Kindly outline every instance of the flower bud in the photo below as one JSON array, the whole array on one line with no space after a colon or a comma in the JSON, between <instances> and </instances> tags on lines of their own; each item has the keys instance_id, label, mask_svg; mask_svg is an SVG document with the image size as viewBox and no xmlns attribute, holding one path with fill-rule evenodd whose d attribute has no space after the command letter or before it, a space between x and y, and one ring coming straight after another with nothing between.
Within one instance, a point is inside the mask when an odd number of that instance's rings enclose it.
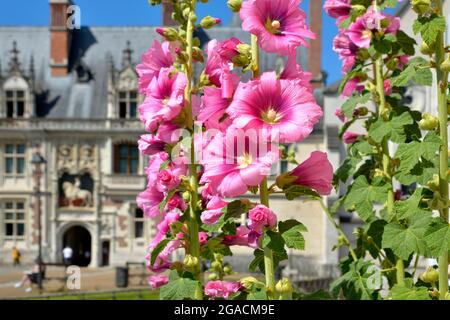
<instances>
[{"instance_id":1,"label":"flower bud","mask_svg":"<svg viewBox=\"0 0 450 320\"><path fill-rule=\"evenodd\" d=\"M158 33L162 36L168 41L174 41L178 39L178 33L176 29L175 28L167 27L163 28L159 27L157 28L156 29L157 34Z\"/></svg>"},{"instance_id":2,"label":"flower bud","mask_svg":"<svg viewBox=\"0 0 450 320\"><path fill-rule=\"evenodd\" d=\"M364 48L360 49L359 49L357 54L359 59L363 61L364 61L370 58L370 54L368 50Z\"/></svg>"},{"instance_id":3,"label":"flower bud","mask_svg":"<svg viewBox=\"0 0 450 320\"><path fill-rule=\"evenodd\" d=\"M434 174L433 177L434 178L427 183L427 187L433 191L439 191L440 187L440 181L439 176L438 174Z\"/></svg>"},{"instance_id":4,"label":"flower bud","mask_svg":"<svg viewBox=\"0 0 450 320\"><path fill-rule=\"evenodd\" d=\"M221 19L219 18L215 18L210 16L206 16L201 20L200 25L203 29L209 29L221 23Z\"/></svg>"},{"instance_id":5,"label":"flower bud","mask_svg":"<svg viewBox=\"0 0 450 320\"><path fill-rule=\"evenodd\" d=\"M366 11L366 7L363 5L352 5L352 14L356 14L354 15L359 16L363 15Z\"/></svg>"},{"instance_id":6,"label":"flower bud","mask_svg":"<svg viewBox=\"0 0 450 320\"><path fill-rule=\"evenodd\" d=\"M229 266L225 266L223 269L224 273L227 274L231 274L233 271L231 267Z\"/></svg>"},{"instance_id":7,"label":"flower bud","mask_svg":"<svg viewBox=\"0 0 450 320\"><path fill-rule=\"evenodd\" d=\"M178 270L176 271L181 272L183 269L183 264L181 262L177 261L175 263L174 261L170 267L171 270Z\"/></svg>"},{"instance_id":8,"label":"flower bud","mask_svg":"<svg viewBox=\"0 0 450 320\"><path fill-rule=\"evenodd\" d=\"M203 63L204 62L204 58L201 49L197 47L193 47L193 57L194 61Z\"/></svg>"},{"instance_id":9,"label":"flower bud","mask_svg":"<svg viewBox=\"0 0 450 320\"><path fill-rule=\"evenodd\" d=\"M357 109L358 111L358 116L366 116L368 113L368 108L366 107L361 107Z\"/></svg>"},{"instance_id":10,"label":"flower bud","mask_svg":"<svg viewBox=\"0 0 450 320\"><path fill-rule=\"evenodd\" d=\"M220 272L222 268L222 264L218 261L213 261L211 264L211 268L215 270Z\"/></svg>"},{"instance_id":11,"label":"flower bud","mask_svg":"<svg viewBox=\"0 0 450 320\"><path fill-rule=\"evenodd\" d=\"M433 130L438 127L439 123L439 119L438 118L431 115L432 114L424 113L422 116L422 120L419 121L419 125L420 129L429 131Z\"/></svg>"},{"instance_id":12,"label":"flower bud","mask_svg":"<svg viewBox=\"0 0 450 320\"><path fill-rule=\"evenodd\" d=\"M420 52L425 55L431 55L433 52L433 48L429 46L428 45L426 42L422 42L422 44L420 46Z\"/></svg>"},{"instance_id":13,"label":"flower bud","mask_svg":"<svg viewBox=\"0 0 450 320\"><path fill-rule=\"evenodd\" d=\"M293 287L291 283L288 278L284 278L279 281L278 282L275 287L276 291L280 294L282 299L290 299L292 295L293 291Z\"/></svg>"},{"instance_id":14,"label":"flower bud","mask_svg":"<svg viewBox=\"0 0 450 320\"><path fill-rule=\"evenodd\" d=\"M162 0L148 0L149 4L152 5L152 6L161 4Z\"/></svg>"},{"instance_id":15,"label":"flower bud","mask_svg":"<svg viewBox=\"0 0 450 320\"><path fill-rule=\"evenodd\" d=\"M213 281L217 280L218 279L218 275L216 273L212 273L208 275L208 280Z\"/></svg>"},{"instance_id":16,"label":"flower bud","mask_svg":"<svg viewBox=\"0 0 450 320\"><path fill-rule=\"evenodd\" d=\"M254 286L258 288L262 288L265 287L265 284L259 281L254 277L250 276L249 276L241 279L240 282L243 287L248 290L251 290Z\"/></svg>"},{"instance_id":17,"label":"flower bud","mask_svg":"<svg viewBox=\"0 0 450 320\"><path fill-rule=\"evenodd\" d=\"M183 262L186 267L189 268L194 268L199 265L197 264L199 263L198 258L191 255L186 255Z\"/></svg>"},{"instance_id":18,"label":"flower bud","mask_svg":"<svg viewBox=\"0 0 450 320\"><path fill-rule=\"evenodd\" d=\"M440 67L442 71L446 72L450 72L450 57L448 58L443 62L442 63Z\"/></svg>"},{"instance_id":19,"label":"flower bud","mask_svg":"<svg viewBox=\"0 0 450 320\"><path fill-rule=\"evenodd\" d=\"M423 282L428 283L434 283L438 281L439 279L439 272L432 267L428 267L426 271L420 275L420 278Z\"/></svg>"},{"instance_id":20,"label":"flower bud","mask_svg":"<svg viewBox=\"0 0 450 320\"><path fill-rule=\"evenodd\" d=\"M182 196L183 200L188 201L186 202L190 201L191 196L190 192L186 191L184 192L183 192Z\"/></svg>"},{"instance_id":21,"label":"flower bud","mask_svg":"<svg viewBox=\"0 0 450 320\"><path fill-rule=\"evenodd\" d=\"M430 10L430 6L431 4L430 0L411 0L411 2L413 9L417 14L422 15L426 13Z\"/></svg>"},{"instance_id":22,"label":"flower bud","mask_svg":"<svg viewBox=\"0 0 450 320\"><path fill-rule=\"evenodd\" d=\"M228 0L227 4L231 11L235 13L239 12L241 8L242 4L242 0Z\"/></svg>"},{"instance_id":23,"label":"flower bud","mask_svg":"<svg viewBox=\"0 0 450 320\"><path fill-rule=\"evenodd\" d=\"M398 58L394 58L394 59L389 60L386 65L389 70L396 70L398 66L398 60L399 62Z\"/></svg>"}]
</instances>

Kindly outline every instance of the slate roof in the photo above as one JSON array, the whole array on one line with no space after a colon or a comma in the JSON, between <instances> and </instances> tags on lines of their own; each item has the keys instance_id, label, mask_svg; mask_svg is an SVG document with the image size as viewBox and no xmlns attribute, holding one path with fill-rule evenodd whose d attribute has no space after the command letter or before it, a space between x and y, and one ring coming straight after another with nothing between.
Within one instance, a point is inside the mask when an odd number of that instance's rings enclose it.
<instances>
[{"instance_id":1,"label":"slate roof","mask_svg":"<svg viewBox=\"0 0 450 320\"><path fill-rule=\"evenodd\" d=\"M51 77L49 64L50 42L50 31L48 27L0 26L0 62L3 68L2 76L6 77L12 44L16 40L22 70L27 74L31 57L34 58L36 86L36 104L37 116L54 119L77 118L103 119L107 117L107 92L109 56L113 59L116 68L121 68L124 50L129 40L133 54L133 63L138 63L142 54L150 47L154 39L161 39L153 27L83 27L79 30L73 31L69 64L72 69L82 62L88 67L92 75L92 79L88 82L79 83L74 70L67 77ZM201 30L199 36L204 43L214 38L221 40L234 36L249 43L249 34L243 31L238 27L234 27L237 23L235 19L230 27L221 27L206 31ZM262 54L261 59L262 69L275 69L277 64L277 56ZM304 69L307 69L307 61L306 50L302 47L298 60Z\"/></svg>"}]
</instances>

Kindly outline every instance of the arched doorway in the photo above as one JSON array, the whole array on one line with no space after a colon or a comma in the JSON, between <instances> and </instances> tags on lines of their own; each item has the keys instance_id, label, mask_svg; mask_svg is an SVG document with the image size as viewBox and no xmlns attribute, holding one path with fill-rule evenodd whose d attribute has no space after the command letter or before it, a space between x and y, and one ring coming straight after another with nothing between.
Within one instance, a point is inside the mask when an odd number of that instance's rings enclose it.
<instances>
[{"instance_id":1,"label":"arched doorway","mask_svg":"<svg viewBox=\"0 0 450 320\"><path fill-rule=\"evenodd\" d=\"M88 230L81 226L73 226L66 231L63 236L63 248L70 247L73 251L72 264L75 265L84 267L89 265L91 261L92 251L92 245L91 236Z\"/></svg>"}]
</instances>

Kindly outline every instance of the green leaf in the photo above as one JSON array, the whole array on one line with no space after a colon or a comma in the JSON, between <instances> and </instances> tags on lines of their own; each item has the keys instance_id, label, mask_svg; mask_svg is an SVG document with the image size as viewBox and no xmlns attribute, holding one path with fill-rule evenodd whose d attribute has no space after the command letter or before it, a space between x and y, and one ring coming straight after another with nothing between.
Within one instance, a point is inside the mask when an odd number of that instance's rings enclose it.
<instances>
[{"instance_id":1,"label":"green leaf","mask_svg":"<svg viewBox=\"0 0 450 320\"><path fill-rule=\"evenodd\" d=\"M261 288L263 289L256 289L250 292L247 297L247 300L267 300L267 294L265 288Z\"/></svg>"},{"instance_id":2,"label":"green leaf","mask_svg":"<svg viewBox=\"0 0 450 320\"><path fill-rule=\"evenodd\" d=\"M432 219L430 214L425 214L418 212L412 214L409 218L400 222L392 222L386 225L383 236L382 243L383 248L391 248L395 254L404 260L408 260L409 256L413 253L418 253L423 255L427 255L427 246L424 237L424 235L428 228Z\"/></svg>"},{"instance_id":3,"label":"green leaf","mask_svg":"<svg viewBox=\"0 0 450 320\"><path fill-rule=\"evenodd\" d=\"M319 197L319 194L315 191L309 188L309 187L298 185L293 185L284 190L285 195L287 200L291 201L299 197L303 197L305 196L314 198Z\"/></svg>"},{"instance_id":4,"label":"green leaf","mask_svg":"<svg viewBox=\"0 0 450 320\"><path fill-rule=\"evenodd\" d=\"M438 217L439 218L434 218L430 225L426 231L424 237L425 241L430 252L431 256L437 257L450 250L450 227L449 223L443 220L442 218Z\"/></svg>"},{"instance_id":5,"label":"green leaf","mask_svg":"<svg viewBox=\"0 0 450 320\"><path fill-rule=\"evenodd\" d=\"M254 258L250 264L249 267L249 271L254 272L257 268L261 269L259 270L264 273L265 268L264 261L264 251L260 249L256 249L254 252ZM276 268L279 264L279 262L288 259L287 253L284 249L282 252L276 251L273 252L273 256L274 268Z\"/></svg>"},{"instance_id":6,"label":"green leaf","mask_svg":"<svg viewBox=\"0 0 450 320\"><path fill-rule=\"evenodd\" d=\"M346 101L342 106L342 111L347 118L353 118L353 112L356 107L356 106L367 103L370 99L371 98L371 94L370 93L366 93L362 95L356 95L346 100Z\"/></svg>"},{"instance_id":7,"label":"green leaf","mask_svg":"<svg viewBox=\"0 0 450 320\"><path fill-rule=\"evenodd\" d=\"M354 182L351 187L346 197L344 204L346 210L356 210L361 218L365 221L371 220L374 216L373 212L373 208L374 202L385 203L387 199L387 195L388 191L391 187L391 185L386 183L382 183L379 185L369 185L365 176L359 176Z\"/></svg>"},{"instance_id":8,"label":"green leaf","mask_svg":"<svg viewBox=\"0 0 450 320\"><path fill-rule=\"evenodd\" d=\"M422 169L434 169L434 161L441 145L441 140L434 132L429 132L423 141L415 141L405 144L400 144L395 155L395 158L401 160L395 177L403 184L408 185L414 182L410 175L420 176L424 176Z\"/></svg>"},{"instance_id":9,"label":"green leaf","mask_svg":"<svg viewBox=\"0 0 450 320\"><path fill-rule=\"evenodd\" d=\"M153 266L158 256L165 248L171 240L172 239L165 239L161 241L156 245L156 246L151 252L151 260L150 262L152 266Z\"/></svg>"},{"instance_id":10,"label":"green leaf","mask_svg":"<svg viewBox=\"0 0 450 320\"><path fill-rule=\"evenodd\" d=\"M423 39L429 46L435 43L436 40L439 33L445 32L446 28L446 22L444 17L434 14L430 15L432 16L427 17L423 16L414 21L413 27L413 31L416 35L419 31Z\"/></svg>"},{"instance_id":11,"label":"green leaf","mask_svg":"<svg viewBox=\"0 0 450 320\"><path fill-rule=\"evenodd\" d=\"M404 112L397 116L393 116L388 122L380 118L374 123L370 127L369 131L369 135L376 143L381 143L384 138L388 138L394 142L400 143L404 142L406 137L405 132L405 126L413 124L414 120L409 112Z\"/></svg>"},{"instance_id":12,"label":"green leaf","mask_svg":"<svg viewBox=\"0 0 450 320\"><path fill-rule=\"evenodd\" d=\"M264 235L262 242L262 246L265 248L266 246L274 251L278 251L282 252L284 249L285 242L283 238L280 233L272 231L273 230L267 230Z\"/></svg>"},{"instance_id":13,"label":"green leaf","mask_svg":"<svg viewBox=\"0 0 450 320\"><path fill-rule=\"evenodd\" d=\"M338 89L339 93L342 93L343 90L348 81L356 75L362 68L362 66L361 65L357 65L357 66L353 68L353 70L345 74L344 78L342 79Z\"/></svg>"},{"instance_id":14,"label":"green leaf","mask_svg":"<svg viewBox=\"0 0 450 320\"><path fill-rule=\"evenodd\" d=\"M341 166L337 169L335 173L334 172L333 184L336 188L339 184L339 180L340 181L344 183L352 176L355 171L357 166L361 161L362 160L358 157L352 157L348 156L344 161Z\"/></svg>"},{"instance_id":15,"label":"green leaf","mask_svg":"<svg viewBox=\"0 0 450 320\"><path fill-rule=\"evenodd\" d=\"M250 202L246 199L239 199L241 200L237 200L233 201L223 208L222 211L224 214L224 219L225 221L231 218L239 218L242 214L247 213L250 209Z\"/></svg>"},{"instance_id":16,"label":"green leaf","mask_svg":"<svg viewBox=\"0 0 450 320\"><path fill-rule=\"evenodd\" d=\"M387 223L384 219L378 219L371 222L368 229L367 230L367 236L368 236L372 237L373 243L368 244L368 248L367 249L374 259L378 258L379 254L379 250L377 249L381 248L382 244L382 236L384 232L384 229Z\"/></svg>"},{"instance_id":17,"label":"green leaf","mask_svg":"<svg viewBox=\"0 0 450 320\"><path fill-rule=\"evenodd\" d=\"M406 200L396 201L394 205L394 213L395 217L399 220L401 219L405 219L409 217L414 213L420 212L425 214L429 212L420 208L423 188L419 188Z\"/></svg>"},{"instance_id":18,"label":"green leaf","mask_svg":"<svg viewBox=\"0 0 450 320\"><path fill-rule=\"evenodd\" d=\"M393 286L390 293L390 297L394 300L431 300L427 287L411 287L403 285L397 285L397 284Z\"/></svg>"},{"instance_id":19,"label":"green leaf","mask_svg":"<svg viewBox=\"0 0 450 320\"><path fill-rule=\"evenodd\" d=\"M304 237L302 233L307 231L306 227L302 224L300 223L283 232L281 235L285 242L287 247L290 248L300 250L304 250L305 248L305 241Z\"/></svg>"},{"instance_id":20,"label":"green leaf","mask_svg":"<svg viewBox=\"0 0 450 320\"><path fill-rule=\"evenodd\" d=\"M160 289L160 300L175 300L194 299L195 294L196 290L200 290L200 282L194 280L190 277L180 277L175 269L170 274L169 279L169 283Z\"/></svg>"},{"instance_id":21,"label":"green leaf","mask_svg":"<svg viewBox=\"0 0 450 320\"><path fill-rule=\"evenodd\" d=\"M297 226L302 226L305 232L307 231L307 229L303 224L298 221L294 219L290 219L285 221L281 221L278 223L278 227L279 231L281 234Z\"/></svg>"},{"instance_id":22,"label":"green leaf","mask_svg":"<svg viewBox=\"0 0 450 320\"><path fill-rule=\"evenodd\" d=\"M411 81L421 85L431 86L432 82L432 74L429 68L429 63L423 57L417 57L410 60L407 67L398 75L391 79L391 86L401 87L409 85Z\"/></svg>"},{"instance_id":23,"label":"green leaf","mask_svg":"<svg viewBox=\"0 0 450 320\"><path fill-rule=\"evenodd\" d=\"M415 40L407 35L406 33L400 30L398 30L396 36L397 43L398 43L402 46L403 52L407 55L412 56L416 53L415 52L414 46L417 44Z\"/></svg>"},{"instance_id":24,"label":"green leaf","mask_svg":"<svg viewBox=\"0 0 450 320\"><path fill-rule=\"evenodd\" d=\"M331 284L331 291L334 296L338 296L341 291L347 300L373 300L377 299L379 295L377 290L368 285L369 281L368 280L372 275L372 273L367 272L369 268L374 265L370 262L361 259L356 261L351 262L347 271L339 278Z\"/></svg>"}]
</instances>

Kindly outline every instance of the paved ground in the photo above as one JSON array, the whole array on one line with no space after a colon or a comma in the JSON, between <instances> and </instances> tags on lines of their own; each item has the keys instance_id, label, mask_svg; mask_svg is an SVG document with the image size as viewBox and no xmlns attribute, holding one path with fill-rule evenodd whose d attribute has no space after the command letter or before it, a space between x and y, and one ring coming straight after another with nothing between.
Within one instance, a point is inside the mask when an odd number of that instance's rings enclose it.
<instances>
[{"instance_id":1,"label":"paved ground","mask_svg":"<svg viewBox=\"0 0 450 320\"><path fill-rule=\"evenodd\" d=\"M115 269L110 267L95 269L81 268L81 287L79 291L87 292L88 291L99 291L116 290L115 277ZM0 298L24 297L40 295L38 290L35 286L32 293L26 293L23 288L15 288L14 284L21 280L24 271L29 269L31 266L23 266L15 268L8 266L0 266ZM44 294L60 293L65 292L75 293L76 291L68 289L64 279L65 273L65 269L60 267L47 267L46 277L51 279L44 282ZM131 277L129 283L129 287L136 288L148 287L142 270L138 269L132 269L129 274L139 274L142 276L136 277Z\"/></svg>"}]
</instances>

